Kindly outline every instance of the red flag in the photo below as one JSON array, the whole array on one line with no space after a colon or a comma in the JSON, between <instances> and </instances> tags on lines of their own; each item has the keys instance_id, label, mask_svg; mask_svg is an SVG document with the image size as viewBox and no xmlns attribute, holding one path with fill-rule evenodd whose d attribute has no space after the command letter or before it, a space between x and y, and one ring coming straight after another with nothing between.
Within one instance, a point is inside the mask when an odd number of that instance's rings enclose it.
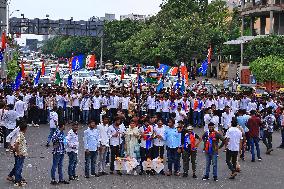
<instances>
[{"instance_id":1,"label":"red flag","mask_svg":"<svg viewBox=\"0 0 284 189\"><path fill-rule=\"evenodd\" d=\"M41 75L44 76L45 74L45 66L44 61L43 59L41 71Z\"/></svg>"},{"instance_id":2,"label":"red flag","mask_svg":"<svg viewBox=\"0 0 284 189\"><path fill-rule=\"evenodd\" d=\"M96 56L94 55L88 55L86 60L86 64L88 69L94 69L96 66Z\"/></svg>"},{"instance_id":3,"label":"red flag","mask_svg":"<svg viewBox=\"0 0 284 189\"><path fill-rule=\"evenodd\" d=\"M212 47L211 44L208 50L208 54L207 56L208 64L212 63L211 62L212 52Z\"/></svg>"},{"instance_id":4,"label":"red flag","mask_svg":"<svg viewBox=\"0 0 284 189\"><path fill-rule=\"evenodd\" d=\"M124 65L121 72L121 80L125 79L124 78L125 70L125 65Z\"/></svg>"},{"instance_id":5,"label":"red flag","mask_svg":"<svg viewBox=\"0 0 284 189\"><path fill-rule=\"evenodd\" d=\"M23 62L21 62L21 68L22 78L25 78L25 71Z\"/></svg>"},{"instance_id":6,"label":"red flag","mask_svg":"<svg viewBox=\"0 0 284 189\"><path fill-rule=\"evenodd\" d=\"M2 47L0 48L5 49L6 49L6 34L4 31L2 34Z\"/></svg>"}]
</instances>

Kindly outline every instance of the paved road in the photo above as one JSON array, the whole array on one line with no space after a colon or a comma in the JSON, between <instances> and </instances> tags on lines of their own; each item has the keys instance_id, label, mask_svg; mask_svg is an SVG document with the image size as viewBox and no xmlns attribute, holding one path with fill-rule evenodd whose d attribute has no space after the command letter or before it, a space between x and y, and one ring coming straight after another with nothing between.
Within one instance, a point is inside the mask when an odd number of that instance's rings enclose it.
<instances>
[{"instance_id":1,"label":"paved road","mask_svg":"<svg viewBox=\"0 0 284 189\"><path fill-rule=\"evenodd\" d=\"M225 163L225 153L221 152L218 163L219 182L214 182L212 179L208 181L202 181L201 178L203 174L205 160L204 155L199 148L197 161L198 160L197 180L190 178L192 177L185 178L173 176L169 177L160 175L152 176L146 176L122 175L124 176L112 175L104 176L97 178L84 179L84 157L82 147L79 156L78 173L80 177L80 181L73 181L70 185L60 186L60 188L85 189L86 188L124 188L143 189L151 187L154 189L161 188L192 188L199 189L208 188L213 189L217 188L234 189L263 189L279 189L283 188L284 168L284 150L279 149L275 149L271 155L265 155L263 142L261 144L261 155L264 161L251 163L249 153L247 153L246 161L240 163L242 171L234 180L228 180L229 171ZM29 127L28 130L27 137L29 156L25 162L23 175L29 183L25 188L38 189L55 188L59 188L58 186L50 186L50 171L52 159L51 148L44 147L49 128L45 125L39 128ZM0 189L14 188L11 183L7 182L5 179L13 163L13 156L4 152L3 147L0 150ZM273 146L275 147L279 145L280 141L280 132L275 132L273 136ZM67 180L67 155L64 162L64 175ZM81 128L79 133L81 142L83 129ZM201 134L201 128L196 132ZM70 128L66 128L67 132Z\"/></svg>"}]
</instances>

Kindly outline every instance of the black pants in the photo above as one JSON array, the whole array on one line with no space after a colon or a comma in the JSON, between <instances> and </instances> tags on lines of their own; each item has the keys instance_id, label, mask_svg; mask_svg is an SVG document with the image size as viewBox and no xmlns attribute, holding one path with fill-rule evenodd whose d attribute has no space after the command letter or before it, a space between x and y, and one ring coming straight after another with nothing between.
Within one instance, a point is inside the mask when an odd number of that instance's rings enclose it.
<instances>
[{"instance_id":1,"label":"black pants","mask_svg":"<svg viewBox=\"0 0 284 189\"><path fill-rule=\"evenodd\" d=\"M38 109L38 113L39 121L40 124L44 124L46 120L44 116L45 115L44 110L45 109Z\"/></svg>"},{"instance_id":2,"label":"black pants","mask_svg":"<svg viewBox=\"0 0 284 189\"><path fill-rule=\"evenodd\" d=\"M226 162L227 164L229 169L233 172L237 171L236 170L236 166L237 162L238 151L234 151L228 150L226 152Z\"/></svg>"},{"instance_id":3,"label":"black pants","mask_svg":"<svg viewBox=\"0 0 284 189\"><path fill-rule=\"evenodd\" d=\"M39 119L38 108L36 106L32 106L30 109L29 115L30 113L31 122L33 122L35 124L39 124Z\"/></svg>"},{"instance_id":4,"label":"black pants","mask_svg":"<svg viewBox=\"0 0 284 189\"><path fill-rule=\"evenodd\" d=\"M79 106L74 106L73 109L73 121L75 122L79 122L80 113L80 109Z\"/></svg>"},{"instance_id":5,"label":"black pants","mask_svg":"<svg viewBox=\"0 0 284 189\"><path fill-rule=\"evenodd\" d=\"M152 148L148 149L141 147L140 148L140 153L141 159L140 163L141 171L143 171L143 168L142 163L148 159L148 158L152 159L153 155L152 157Z\"/></svg>"},{"instance_id":6,"label":"black pants","mask_svg":"<svg viewBox=\"0 0 284 189\"><path fill-rule=\"evenodd\" d=\"M154 109L148 109L148 113L150 116L154 116L156 112L156 110Z\"/></svg>"},{"instance_id":7,"label":"black pants","mask_svg":"<svg viewBox=\"0 0 284 189\"><path fill-rule=\"evenodd\" d=\"M116 118L117 113L117 109L115 108L111 108L109 111L110 120L113 121L114 121L115 116Z\"/></svg>"},{"instance_id":8,"label":"black pants","mask_svg":"<svg viewBox=\"0 0 284 189\"><path fill-rule=\"evenodd\" d=\"M13 130L14 129L10 129L4 128L4 147L6 150L9 146L9 143L6 142L6 138Z\"/></svg>"},{"instance_id":9,"label":"black pants","mask_svg":"<svg viewBox=\"0 0 284 189\"><path fill-rule=\"evenodd\" d=\"M159 158L163 159L164 153L164 146L153 146L153 159L158 158L156 157L161 157Z\"/></svg>"},{"instance_id":10,"label":"black pants","mask_svg":"<svg viewBox=\"0 0 284 189\"><path fill-rule=\"evenodd\" d=\"M116 157L120 157L120 146L110 146L111 152L111 160L110 167L110 171L114 171L114 162L116 158Z\"/></svg>"},{"instance_id":11,"label":"black pants","mask_svg":"<svg viewBox=\"0 0 284 189\"><path fill-rule=\"evenodd\" d=\"M98 124L100 121L100 116L101 110L99 109L92 109L92 115L91 116L92 120L96 121Z\"/></svg>"},{"instance_id":12,"label":"black pants","mask_svg":"<svg viewBox=\"0 0 284 189\"><path fill-rule=\"evenodd\" d=\"M272 148L272 132L268 132L266 129L264 132L263 138L263 142L265 145L267 149L268 150Z\"/></svg>"}]
</instances>

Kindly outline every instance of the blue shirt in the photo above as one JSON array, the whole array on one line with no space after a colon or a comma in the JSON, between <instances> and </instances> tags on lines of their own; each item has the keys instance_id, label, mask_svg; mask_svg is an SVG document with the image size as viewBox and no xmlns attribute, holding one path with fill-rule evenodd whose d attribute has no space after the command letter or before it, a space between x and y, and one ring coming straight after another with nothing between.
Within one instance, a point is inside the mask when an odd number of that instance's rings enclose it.
<instances>
[{"instance_id":1,"label":"blue shirt","mask_svg":"<svg viewBox=\"0 0 284 189\"><path fill-rule=\"evenodd\" d=\"M51 153L56 154L54 153L64 154L65 152L65 145L67 141L66 140L64 132L59 130L60 129L57 129L52 137L53 147L53 152Z\"/></svg>"},{"instance_id":2,"label":"blue shirt","mask_svg":"<svg viewBox=\"0 0 284 189\"><path fill-rule=\"evenodd\" d=\"M93 151L97 151L97 150L99 146L99 144L101 140L100 133L98 129L92 129L88 128L88 129L84 131L84 139L83 137L84 142L84 146L85 150Z\"/></svg>"},{"instance_id":3,"label":"blue shirt","mask_svg":"<svg viewBox=\"0 0 284 189\"><path fill-rule=\"evenodd\" d=\"M237 119L238 124L243 128L245 132L248 132L247 123L250 117L249 115L241 115L243 116L238 116Z\"/></svg>"},{"instance_id":4,"label":"blue shirt","mask_svg":"<svg viewBox=\"0 0 284 189\"><path fill-rule=\"evenodd\" d=\"M165 131L165 136L166 146L170 148L177 148L181 146L181 133L178 132L177 128L167 128Z\"/></svg>"}]
</instances>

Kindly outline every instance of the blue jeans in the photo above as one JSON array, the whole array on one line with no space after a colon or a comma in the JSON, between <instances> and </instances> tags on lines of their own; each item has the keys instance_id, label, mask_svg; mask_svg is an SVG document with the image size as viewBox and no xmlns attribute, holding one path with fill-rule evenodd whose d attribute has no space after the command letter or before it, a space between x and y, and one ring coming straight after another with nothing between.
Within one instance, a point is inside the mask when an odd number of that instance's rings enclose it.
<instances>
[{"instance_id":1,"label":"blue jeans","mask_svg":"<svg viewBox=\"0 0 284 189\"><path fill-rule=\"evenodd\" d=\"M77 158L77 153L73 152L69 152L67 153L69 158L68 173L69 177L74 176L76 176L76 172Z\"/></svg>"},{"instance_id":2,"label":"blue jeans","mask_svg":"<svg viewBox=\"0 0 284 189\"><path fill-rule=\"evenodd\" d=\"M16 164L15 169L15 182L17 183L22 181L22 171L25 158L24 156L15 156L15 160Z\"/></svg>"},{"instance_id":3,"label":"blue jeans","mask_svg":"<svg viewBox=\"0 0 284 189\"><path fill-rule=\"evenodd\" d=\"M55 153L54 155L53 153L53 162L51 172L51 179L54 180L55 180L55 176L56 168L58 168L59 180L59 181L63 181L63 166L64 154Z\"/></svg>"},{"instance_id":4,"label":"blue jeans","mask_svg":"<svg viewBox=\"0 0 284 189\"><path fill-rule=\"evenodd\" d=\"M82 113L83 119L83 123L87 125L88 124L89 114L89 110L83 110Z\"/></svg>"},{"instance_id":5,"label":"blue jeans","mask_svg":"<svg viewBox=\"0 0 284 189\"><path fill-rule=\"evenodd\" d=\"M89 153L86 153L85 151L85 176L89 176L90 166L90 161L91 163L91 175L95 175L96 174L95 170L96 164L97 155L97 151L89 151Z\"/></svg>"},{"instance_id":6,"label":"blue jeans","mask_svg":"<svg viewBox=\"0 0 284 189\"><path fill-rule=\"evenodd\" d=\"M167 148L168 165L169 172L172 172L172 164L174 164L174 172L179 172L180 166L180 154L177 152L178 148Z\"/></svg>"},{"instance_id":7,"label":"blue jeans","mask_svg":"<svg viewBox=\"0 0 284 189\"><path fill-rule=\"evenodd\" d=\"M193 125L194 127L201 126L201 112L195 111L193 113Z\"/></svg>"},{"instance_id":8,"label":"blue jeans","mask_svg":"<svg viewBox=\"0 0 284 189\"><path fill-rule=\"evenodd\" d=\"M256 147L257 155L258 158L260 158L260 153L259 142L259 138L257 137L252 137L248 138L251 150L252 158L252 160L255 160L255 157L254 146Z\"/></svg>"},{"instance_id":9,"label":"blue jeans","mask_svg":"<svg viewBox=\"0 0 284 189\"><path fill-rule=\"evenodd\" d=\"M212 160L213 170L213 176L216 177L217 177L217 166L218 154L216 153L210 154L212 155L205 153L206 161L206 167L205 176L208 177L209 177L211 162Z\"/></svg>"},{"instance_id":10,"label":"blue jeans","mask_svg":"<svg viewBox=\"0 0 284 189\"><path fill-rule=\"evenodd\" d=\"M56 130L56 128L50 128L50 133L48 137L47 144L49 144L53 135Z\"/></svg>"}]
</instances>

